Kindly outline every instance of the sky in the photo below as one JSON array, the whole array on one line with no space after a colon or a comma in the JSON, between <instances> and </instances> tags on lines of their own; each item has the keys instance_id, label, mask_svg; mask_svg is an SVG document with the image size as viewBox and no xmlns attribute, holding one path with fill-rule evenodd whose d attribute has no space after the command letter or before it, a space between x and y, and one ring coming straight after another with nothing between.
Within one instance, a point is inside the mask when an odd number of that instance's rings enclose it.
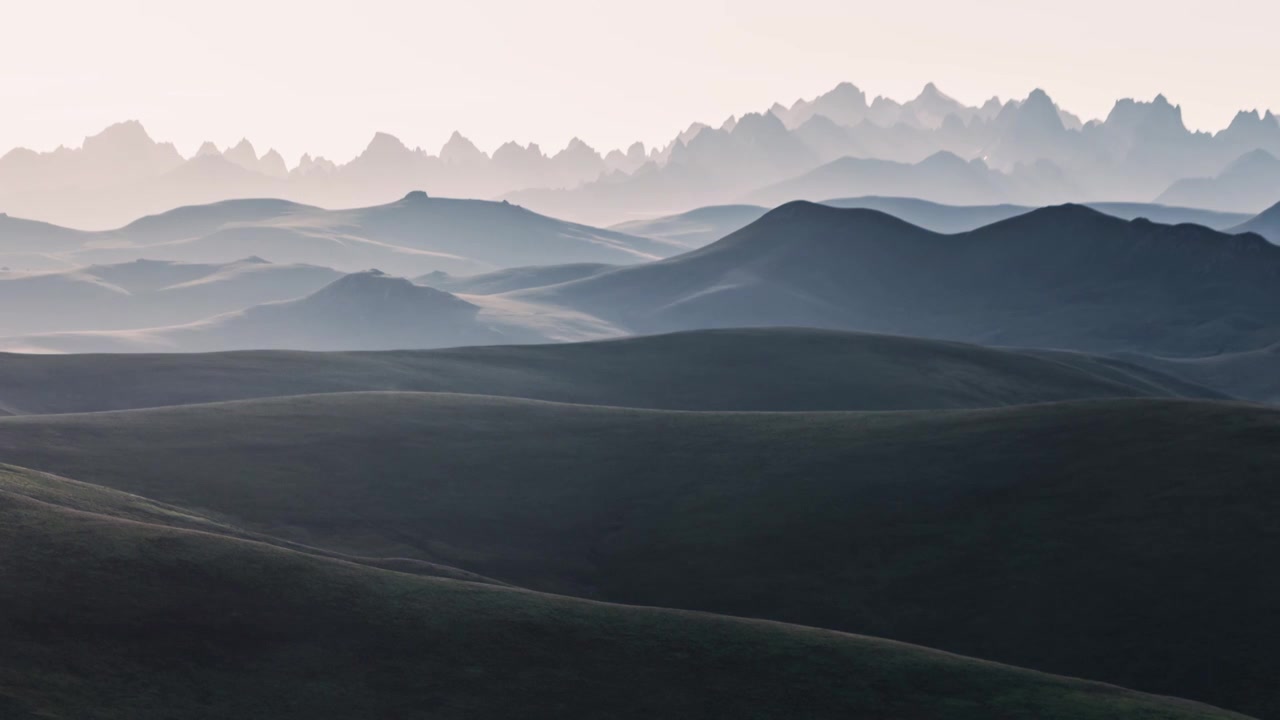
<instances>
[{"instance_id":1,"label":"sky","mask_svg":"<svg viewBox=\"0 0 1280 720\"><path fill-rule=\"evenodd\" d=\"M867 2L844 0L455 1L222 0L215 3L178 0L0 0L0 153L17 145L42 150L74 145L113 122L137 118L157 140L172 141L187 155L208 139L224 148L247 136L261 152L274 146L293 164L304 151L343 162L361 151L376 130L389 133L435 153L456 129L489 152L509 139L555 151L576 135L601 151L632 143L663 144L694 120L717 124L727 117L815 96L846 80L874 95L910 100L931 80L952 97L975 104L991 96L1021 97L1040 86L1065 108L1087 118L1103 117L1118 97L1149 99L1159 92L1183 107L1186 124L1195 129L1220 130L1239 109L1280 108L1274 28L1280 23L1280 4L1270 0L1072 0L928 0Z\"/></svg>"}]
</instances>

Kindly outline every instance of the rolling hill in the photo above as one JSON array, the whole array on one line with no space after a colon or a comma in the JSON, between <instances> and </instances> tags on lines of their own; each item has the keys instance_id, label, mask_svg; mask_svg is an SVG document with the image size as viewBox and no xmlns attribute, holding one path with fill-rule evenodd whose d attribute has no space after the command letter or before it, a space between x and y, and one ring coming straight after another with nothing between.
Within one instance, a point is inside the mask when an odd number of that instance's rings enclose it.
<instances>
[{"instance_id":1,"label":"rolling hill","mask_svg":"<svg viewBox=\"0 0 1280 720\"><path fill-rule=\"evenodd\" d=\"M555 220L506 203L429 197L423 192L412 192L394 203L347 210L327 210L280 200L265 199L225 201L209 205L184 207L141 219L113 231L81 232L6 218L0 224L0 259L11 258L10 267L21 270L23 254L39 253L43 264L59 258L74 265L119 263L142 258L189 263L225 263L247 256L258 256L275 263L320 265L353 272L376 266L407 277L437 270L466 274L534 264L597 263L637 263L675 254L683 249L681 245Z\"/></svg>"},{"instance_id":2,"label":"rolling hill","mask_svg":"<svg viewBox=\"0 0 1280 720\"><path fill-rule=\"evenodd\" d=\"M1009 204L993 205L947 205L909 197L864 196L825 200L820 204L841 208L857 208L878 210L920 227L940 233L962 233L1030 212L1035 207ZM627 222L612 228L629 234L671 240L696 249L726 236L757 220L767 212L767 208L753 205L707 207L677 215ZM1103 213L1128 220L1143 218L1162 224L1197 224L1220 230L1234 228L1250 218L1248 214L1228 213L1147 203L1096 202L1085 205ZM1251 229L1242 227L1231 232L1245 232Z\"/></svg>"},{"instance_id":3,"label":"rolling hill","mask_svg":"<svg viewBox=\"0 0 1280 720\"><path fill-rule=\"evenodd\" d=\"M1125 357L1126 361L1148 367L1181 378L1193 383L1205 383L1212 387L1240 398L1263 403L1280 404L1280 342L1270 346L1254 350L1200 357L1182 358L1166 358L1134 355Z\"/></svg>"},{"instance_id":4,"label":"rolling hill","mask_svg":"<svg viewBox=\"0 0 1280 720\"><path fill-rule=\"evenodd\" d=\"M66 717L108 720L146 717L303 719L416 716L426 712L438 718L684 717L903 717L944 720L1034 717L1205 720L1244 717L1203 705L997 665L901 644L809 628L675 611L606 605L467 582L417 577L180 526L181 513L133 498L8 467L0 471L0 542L23 551L0 556L0 630L0 712L13 720Z\"/></svg>"},{"instance_id":5,"label":"rolling hill","mask_svg":"<svg viewBox=\"0 0 1280 720\"><path fill-rule=\"evenodd\" d=\"M799 329L705 330L701 331L599 342L366 353L252 352L197 354L31 356L0 353L0 405L11 414L85 412L305 394L379 390L446 392L517 397L571 403L684 410L887 410L973 408L1094 398L1145 397L1214 397L1211 391L1132 364L1084 354L1011 351L928 340Z\"/></svg>"},{"instance_id":6,"label":"rolling hill","mask_svg":"<svg viewBox=\"0 0 1280 720\"><path fill-rule=\"evenodd\" d=\"M457 395L376 393L314 396L125 412L0 418L0 459L184 506L205 509L251 530L363 556L415 558L537 589L626 603L695 609L866 633L1057 673L1081 675L1151 692L1178 694L1265 717L1280 711L1280 696L1270 682L1280 631L1273 608L1280 599L1280 582L1271 570L1280 559L1275 520L1280 514L1280 412L1259 407L1200 401L1109 400L954 412L892 413L699 413L614 409Z\"/></svg>"},{"instance_id":7,"label":"rolling hill","mask_svg":"<svg viewBox=\"0 0 1280 720\"><path fill-rule=\"evenodd\" d=\"M364 350L443 347L529 340L531 331L512 337L479 319L481 308L450 294L373 270L344 276L299 299L262 304L189 324L131 330L46 333L0 339L0 347L21 352L51 353L66 352L192 352L251 349Z\"/></svg>"},{"instance_id":8,"label":"rolling hill","mask_svg":"<svg viewBox=\"0 0 1280 720\"><path fill-rule=\"evenodd\" d=\"M1144 220L1124 221L1081 206L1047 207L958 236L936 234L879 212L796 202L780 207L749 226L705 248L659 262L615 270L581 280L512 294L526 301L565 306L593 314L635 333L718 327L773 325L806 326L901 334L989 344L1105 352L1125 351L1178 356L1252 349L1280 341L1280 249L1256 235L1228 235L1193 225L1166 226Z\"/></svg>"},{"instance_id":9,"label":"rolling hill","mask_svg":"<svg viewBox=\"0 0 1280 720\"><path fill-rule=\"evenodd\" d=\"M594 263L577 263L561 265L545 265L509 268L470 276L454 276L438 271L415 278L414 283L455 293L482 295L492 295L530 288L548 286L592 276L617 267L613 265Z\"/></svg>"},{"instance_id":10,"label":"rolling hill","mask_svg":"<svg viewBox=\"0 0 1280 720\"><path fill-rule=\"evenodd\" d=\"M724 205L703 207L684 213L650 219L629 221L613 226L614 230L643 237L658 238L679 244L691 249L702 247L731 233L759 219L769 209L755 205Z\"/></svg>"},{"instance_id":11,"label":"rolling hill","mask_svg":"<svg viewBox=\"0 0 1280 720\"><path fill-rule=\"evenodd\" d=\"M208 264L142 260L110 265L96 265L55 272L0 274L0 335L85 330L116 330L192 322L259 304L297 298L311 293L342 276L329 268L305 265L276 265L254 257L223 264Z\"/></svg>"}]
</instances>

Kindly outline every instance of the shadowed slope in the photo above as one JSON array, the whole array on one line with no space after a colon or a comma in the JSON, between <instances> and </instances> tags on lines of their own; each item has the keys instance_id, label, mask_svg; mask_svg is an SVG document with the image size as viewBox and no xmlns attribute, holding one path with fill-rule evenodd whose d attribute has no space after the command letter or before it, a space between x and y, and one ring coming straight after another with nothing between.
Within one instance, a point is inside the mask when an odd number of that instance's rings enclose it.
<instances>
[{"instance_id":1,"label":"shadowed slope","mask_svg":"<svg viewBox=\"0 0 1280 720\"><path fill-rule=\"evenodd\" d=\"M0 543L23 551L0 555L0 629L0 709L7 718L77 717L107 720L146 717L303 719L415 716L425 712L436 718L682 717L905 717L944 720L968 718L1171 718L1186 720L1241 717L1206 706L1020 670L885 641L805 628L679 612L605 605L456 581L424 579L305 555L262 544L112 517L78 507L78 497L33 497L0 473Z\"/></svg>"},{"instance_id":2,"label":"shadowed slope","mask_svg":"<svg viewBox=\"0 0 1280 720\"><path fill-rule=\"evenodd\" d=\"M1107 397L1213 397L1212 391L1131 364L1084 354L1004 350L911 338L797 329L750 329L702 331L589 343L367 353L254 352L203 354L37 356L0 354L0 405L14 412L42 413L110 410L289 395L366 390L433 391L493 395L601 405L696 410L888 410L979 407Z\"/></svg>"},{"instance_id":3,"label":"shadowed slope","mask_svg":"<svg viewBox=\"0 0 1280 720\"><path fill-rule=\"evenodd\" d=\"M1280 343L1268 347L1247 351L1191 358L1167 358L1134 355L1124 357L1127 361L1148 367L1162 373L1182 378L1194 383L1204 383L1240 398L1272 404L1280 404Z\"/></svg>"},{"instance_id":4,"label":"shadowed slope","mask_svg":"<svg viewBox=\"0 0 1280 720\"><path fill-rule=\"evenodd\" d=\"M1243 405L1178 401L1111 401L944 413L685 413L595 408L467 396L357 393L130 412L0 419L0 458L191 507L209 508L248 527L366 555L405 555L461 568L525 586L619 601L769 618L884 636L1054 672L1082 675L1156 692L1173 692L1268 717L1280 707L1270 676L1280 642L1280 581L1271 570L1280 560L1280 412Z\"/></svg>"},{"instance_id":5,"label":"shadowed slope","mask_svg":"<svg viewBox=\"0 0 1280 720\"><path fill-rule=\"evenodd\" d=\"M645 266L624 268L549 288L520 291L518 297L581 309L640 332L754 325L798 325L883 332L1002 345L1189 355L1258 347L1280 340L1280 249L1256 235L1228 235L1193 225L1165 226L1141 220L1127 222L1078 205L1046 208L960 235L938 235L873 210L840 210L801 201L778 208L751 225L703 249Z\"/></svg>"},{"instance_id":6,"label":"shadowed slope","mask_svg":"<svg viewBox=\"0 0 1280 720\"><path fill-rule=\"evenodd\" d=\"M995 205L948 205L910 197L863 196L825 200L821 204L844 209L861 208L881 211L920 227L941 233L957 233L966 232L1033 211L1035 207L1009 204ZM612 228L637 235L671 240L693 248L701 247L726 236L757 220L767 212L767 208L751 205L711 206L676 215L624 223ZM1129 220L1144 217L1154 222L1169 224L1194 223L1221 230L1236 226L1250 217L1246 214L1230 213L1145 203L1097 202L1087 206L1109 215Z\"/></svg>"},{"instance_id":7,"label":"shadowed slope","mask_svg":"<svg viewBox=\"0 0 1280 720\"><path fill-rule=\"evenodd\" d=\"M1256 233L1266 238L1274 244L1280 245L1280 202L1265 211L1233 228L1232 232L1242 233L1251 232Z\"/></svg>"},{"instance_id":8,"label":"shadowed slope","mask_svg":"<svg viewBox=\"0 0 1280 720\"><path fill-rule=\"evenodd\" d=\"M141 351L184 352L253 349L345 350L438 347L499 342L504 336L476 320L480 308L453 295L373 270L344 276L299 299L256 305L244 310L188 324L135 330L50 333L4 339L5 348L25 352L134 352Z\"/></svg>"}]
</instances>

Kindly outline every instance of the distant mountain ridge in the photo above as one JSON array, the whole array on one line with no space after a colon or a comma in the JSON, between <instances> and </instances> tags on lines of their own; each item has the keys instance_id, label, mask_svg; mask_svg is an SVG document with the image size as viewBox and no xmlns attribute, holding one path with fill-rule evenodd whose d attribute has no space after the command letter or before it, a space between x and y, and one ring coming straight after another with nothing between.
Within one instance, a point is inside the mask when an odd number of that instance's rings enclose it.
<instances>
[{"instance_id":1,"label":"distant mountain ridge","mask_svg":"<svg viewBox=\"0 0 1280 720\"><path fill-rule=\"evenodd\" d=\"M1008 204L992 205L948 205L913 197L861 196L824 200L820 204L841 208L861 208L878 210L923 228L942 233L965 232L1033 211L1033 206ZM734 205L730 206L710 206L679 214L619 224L611 229L636 235L666 240L697 248L729 235L763 216L770 209L760 205ZM1280 226L1273 232L1264 229L1260 215L1256 220L1244 213L1229 213L1147 203L1116 203L1100 202L1084 204L1106 214L1128 220L1144 218L1163 224L1197 224L1214 229L1236 233L1255 231L1280 245ZM1274 215L1280 219L1280 212L1272 211Z\"/></svg>"},{"instance_id":2,"label":"distant mountain ridge","mask_svg":"<svg viewBox=\"0 0 1280 720\"><path fill-rule=\"evenodd\" d=\"M224 150L208 142L186 159L170 144L154 142L137 120L118 124L84 140L80 148L39 153L19 148L0 156L0 211L76 227L103 228L174 207L249 196L269 196L329 207L380 204L420 187L434 194L484 198L508 197L541 211L580 221L610 225L643 214L671 214L704 205L739 202L753 191L798 177L824 164L847 157L912 165L943 152L967 161L981 160L990 170L1014 178L1038 177L1043 186L1035 204L1069 201L1149 201L1161 195L1161 202L1254 213L1280 200L1280 182L1271 177L1245 195L1185 181L1219 176L1237 161L1258 152L1280 155L1280 118L1270 111L1240 111L1228 127L1214 133L1188 131L1179 107L1160 94L1150 102L1120 99L1106 118L1082 122L1038 88L1023 99L990 99L979 106L965 106L930 82L915 99L902 102L867 95L848 82L819 97L734 116L719 124L693 123L662 147L647 148L641 143L601 153L576 137L561 151L548 155L538 145L507 142L488 154L456 131L436 155L377 132L360 155L343 164L305 154L292 168L272 149L261 155L247 138ZM886 186L834 194L895 194ZM1006 195L988 202L1026 202Z\"/></svg>"}]
</instances>

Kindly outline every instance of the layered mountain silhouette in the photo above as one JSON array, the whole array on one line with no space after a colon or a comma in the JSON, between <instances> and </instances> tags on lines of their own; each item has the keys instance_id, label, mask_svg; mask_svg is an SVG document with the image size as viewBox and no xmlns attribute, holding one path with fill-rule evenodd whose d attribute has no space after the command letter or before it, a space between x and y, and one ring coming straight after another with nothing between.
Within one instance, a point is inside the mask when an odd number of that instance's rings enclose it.
<instances>
[{"instance_id":1,"label":"layered mountain silhouette","mask_svg":"<svg viewBox=\"0 0 1280 720\"><path fill-rule=\"evenodd\" d=\"M1078 118L1042 89L970 105L929 82L915 98L874 97L844 82L821 96L689 123L664 142L597 150L578 137L549 150L523 140L487 148L454 131L436 152L378 131L355 158L290 157L244 138L226 148L206 141L189 157L131 120L49 153L16 148L0 157L0 544L0 718L675 718L873 718L921 720L1217 720L1280 717L1280 575L1280 118L1267 109L1242 111L1220 132L1192 131L1174 98L1121 98L1102 119Z\"/></svg>"},{"instance_id":2,"label":"layered mountain silhouette","mask_svg":"<svg viewBox=\"0 0 1280 720\"><path fill-rule=\"evenodd\" d=\"M1280 249L1257 235L1229 235L1193 225L1166 226L1142 219L1126 221L1078 205L1045 208L959 235L939 235L876 211L834 208L797 201L774 210L756 222L703 249L644 266L619 269L569 283L513 293L528 301L562 305L591 313L636 332L756 325L797 325L894 333L992 344L1182 355L1197 355L1262 347L1280 339Z\"/></svg>"},{"instance_id":3,"label":"layered mountain silhouette","mask_svg":"<svg viewBox=\"0 0 1280 720\"><path fill-rule=\"evenodd\" d=\"M994 205L949 205L908 197L863 196L826 200L821 203L832 207L872 209L887 213L920 227L942 233L964 232L1030 212L1035 207L1008 204ZM675 215L622 223L613 229L631 234L677 242L694 248L706 245L744 227L764 215L769 208L752 205L709 206ZM1197 224L1216 229L1237 232L1255 231L1241 223L1253 218L1245 213L1229 213L1147 203L1115 203L1099 202L1086 205L1106 214L1125 219L1144 218L1164 224Z\"/></svg>"},{"instance_id":4,"label":"layered mountain silhouette","mask_svg":"<svg viewBox=\"0 0 1280 720\"><path fill-rule=\"evenodd\" d=\"M1274 243L1280 246L1280 202L1245 222L1232 228L1232 232L1243 233L1250 232L1259 234Z\"/></svg>"},{"instance_id":5,"label":"layered mountain silhouette","mask_svg":"<svg viewBox=\"0 0 1280 720\"><path fill-rule=\"evenodd\" d=\"M840 159L795 178L759 190L746 197L752 202L768 206L775 206L792 200L870 195L908 196L946 204L969 205L1001 203L1010 200L1040 204L1069 197L1074 193L1064 185L1060 187L1053 177L1038 177L1032 169L1016 177L992 170L981 160L966 161L949 152L940 152L916 164L853 158Z\"/></svg>"},{"instance_id":6,"label":"layered mountain silhouette","mask_svg":"<svg viewBox=\"0 0 1280 720\"><path fill-rule=\"evenodd\" d=\"M321 265L352 272L374 266L409 276L440 270L464 275L515 266L572 262L633 263L674 255L685 247L662 239L643 238L556 220L503 202L433 198L417 190L390 204L348 210L330 211L282 200L250 199L181 208L136 220L116 230L88 233L0 216L0 265L15 270L41 270L147 259L191 263L223 263L255 255L275 263Z\"/></svg>"},{"instance_id":7,"label":"layered mountain silhouette","mask_svg":"<svg viewBox=\"0 0 1280 720\"><path fill-rule=\"evenodd\" d=\"M1175 183L1159 196L1157 202L1211 208L1237 212L1258 212L1275 204L1280 193L1280 159L1268 151L1259 149L1241 156L1213 177L1184 179Z\"/></svg>"},{"instance_id":8,"label":"layered mountain silhouette","mask_svg":"<svg viewBox=\"0 0 1280 720\"><path fill-rule=\"evenodd\" d=\"M112 330L191 322L258 304L307 296L342 275L328 268L306 265L277 265L252 257L226 264L202 264L144 260L112 265L97 265L44 273L0 273L0 335L76 330Z\"/></svg>"},{"instance_id":9,"label":"layered mountain silhouette","mask_svg":"<svg viewBox=\"0 0 1280 720\"><path fill-rule=\"evenodd\" d=\"M612 229L644 237L659 238L691 248L701 247L753 222L767 212L767 208L755 205L725 205L700 208L685 213L642 220L634 220L616 225Z\"/></svg>"},{"instance_id":10,"label":"layered mountain silhouette","mask_svg":"<svg viewBox=\"0 0 1280 720\"><path fill-rule=\"evenodd\" d=\"M117 331L46 333L9 338L0 342L5 349L29 352L188 352L247 349L366 350L489 344L502 341L527 341L529 334L508 336L488 326L477 318L480 308L453 295L373 270L344 276L299 299L262 304L201 321L180 325Z\"/></svg>"},{"instance_id":11,"label":"layered mountain silhouette","mask_svg":"<svg viewBox=\"0 0 1280 720\"><path fill-rule=\"evenodd\" d=\"M435 195L510 199L539 211L580 222L611 224L747 200L752 194L847 158L915 166L944 153L985 167L1000 191L970 189L961 175L942 178L948 188L928 187L916 195L892 170L863 168L860 188L787 198L814 200L853 195L899 195L953 201L973 192L988 194L970 202L1037 204L1071 201L1158 202L1236 212L1257 212L1280 199L1280 186L1267 170L1265 157L1280 154L1280 121L1271 111L1242 111L1219 133L1193 132L1184 125L1181 108L1160 94L1150 101L1121 99L1105 118L1083 122L1038 88L1020 100L992 98L978 106L964 105L931 83L911 101L872 98L847 82L826 94L709 124L695 121L664 145L648 150L640 143L602 153L576 138L551 155L534 144L505 143L489 154L456 131L435 156L386 133L376 133L361 154L344 164L305 154L291 169L274 150L260 155L247 138L224 151L207 142L190 158L184 158L170 145L153 141L137 121L119 124L85 140L80 148L41 153L16 148L0 158L0 212L81 228L102 229L174 207L250 197L278 197L323 208L379 205L420 187Z\"/></svg>"}]
</instances>

